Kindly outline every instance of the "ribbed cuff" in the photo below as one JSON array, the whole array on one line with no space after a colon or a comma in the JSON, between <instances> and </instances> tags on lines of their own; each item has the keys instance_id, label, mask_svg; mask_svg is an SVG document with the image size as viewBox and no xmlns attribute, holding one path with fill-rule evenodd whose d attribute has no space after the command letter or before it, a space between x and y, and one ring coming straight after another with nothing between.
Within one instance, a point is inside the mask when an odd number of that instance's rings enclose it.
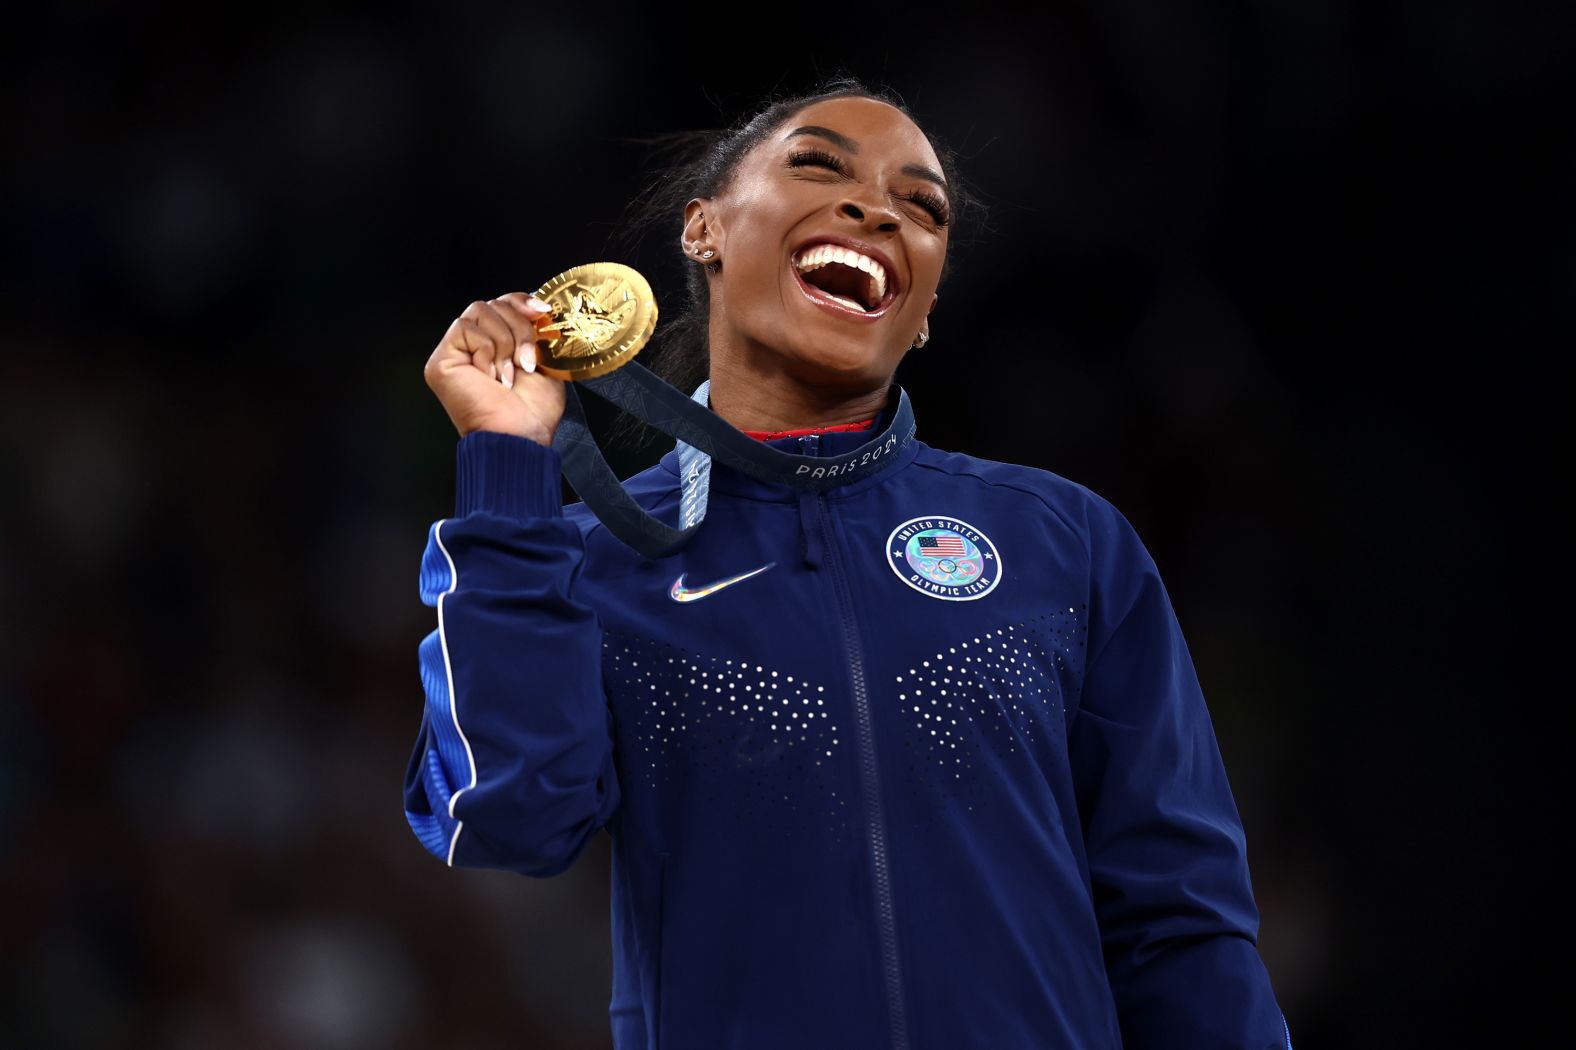
<instances>
[{"instance_id":1,"label":"ribbed cuff","mask_svg":"<svg viewBox=\"0 0 1576 1050\"><path fill-rule=\"evenodd\" d=\"M524 437L479 429L460 438L456 451L456 517L479 511L499 516L525 519L535 517L562 517L561 456L556 449Z\"/></svg>"}]
</instances>

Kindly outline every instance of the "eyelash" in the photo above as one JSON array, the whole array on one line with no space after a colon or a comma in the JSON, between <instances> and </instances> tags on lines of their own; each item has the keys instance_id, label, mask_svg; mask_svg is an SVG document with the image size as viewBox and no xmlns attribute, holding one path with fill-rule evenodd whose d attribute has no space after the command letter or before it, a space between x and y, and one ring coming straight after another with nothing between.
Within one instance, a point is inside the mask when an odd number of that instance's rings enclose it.
<instances>
[{"instance_id":1,"label":"eyelash","mask_svg":"<svg viewBox=\"0 0 1576 1050\"><path fill-rule=\"evenodd\" d=\"M838 157L821 150L812 148L799 151L790 155L788 163L791 167L811 165L822 165L846 175L846 167ZM920 190L901 195L924 208L932 217L938 226L945 226L949 224L945 201L937 195Z\"/></svg>"}]
</instances>

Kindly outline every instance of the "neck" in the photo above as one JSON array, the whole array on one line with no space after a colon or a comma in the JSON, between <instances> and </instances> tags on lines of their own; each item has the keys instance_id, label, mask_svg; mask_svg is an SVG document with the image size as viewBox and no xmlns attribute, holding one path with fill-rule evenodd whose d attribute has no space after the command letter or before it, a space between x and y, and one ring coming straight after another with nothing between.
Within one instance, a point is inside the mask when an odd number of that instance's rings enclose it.
<instances>
[{"instance_id":1,"label":"neck","mask_svg":"<svg viewBox=\"0 0 1576 1050\"><path fill-rule=\"evenodd\" d=\"M887 404L890 378L868 389L851 389L808 386L779 369L748 368L725 358L712 360L708 393L711 409L735 427L744 431L770 432L806 428L816 428L868 420L878 416Z\"/></svg>"}]
</instances>

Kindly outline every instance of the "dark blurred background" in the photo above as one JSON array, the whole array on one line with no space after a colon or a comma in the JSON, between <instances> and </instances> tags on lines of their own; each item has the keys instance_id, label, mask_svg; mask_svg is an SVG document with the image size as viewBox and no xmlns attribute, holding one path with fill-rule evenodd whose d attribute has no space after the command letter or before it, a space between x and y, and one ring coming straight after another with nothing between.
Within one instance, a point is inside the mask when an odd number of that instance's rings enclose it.
<instances>
[{"instance_id":1,"label":"dark blurred background","mask_svg":"<svg viewBox=\"0 0 1576 1050\"><path fill-rule=\"evenodd\" d=\"M992 204L991 229L958 248L926 348L899 371L928 444L1049 469L1102 493L1130 517L1157 559L1190 643L1247 829L1266 958L1298 1048L1516 1045L1560 1018L1564 881L1551 853L1565 816L1563 662L1568 546L1554 541L1569 470L1573 253L1566 5L1085 1L986 23L966 9L782 7L751 31L738 12L400 4L312 13L67 2L10 13L1 48L5 273L0 293L0 589L0 1045L26 1047L606 1048L609 964L606 837L557 880L445 868L422 850L401 815L401 782L423 704L415 647L436 622L415 587L428 524L452 513L454 432L420 372L447 323L471 300L532 287L567 266L603 256L626 202L650 176L647 136L730 122L763 97L842 70L897 89ZM678 293L677 218L631 257L670 301ZM618 450L622 475L652 463L671 443Z\"/></svg>"}]
</instances>

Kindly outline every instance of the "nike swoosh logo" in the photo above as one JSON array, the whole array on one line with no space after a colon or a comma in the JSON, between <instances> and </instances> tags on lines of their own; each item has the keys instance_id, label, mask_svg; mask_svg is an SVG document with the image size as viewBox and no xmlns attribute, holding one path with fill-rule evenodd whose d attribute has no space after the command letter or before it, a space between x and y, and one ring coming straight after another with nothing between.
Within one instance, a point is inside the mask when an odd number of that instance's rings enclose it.
<instances>
[{"instance_id":1,"label":"nike swoosh logo","mask_svg":"<svg viewBox=\"0 0 1576 1050\"><path fill-rule=\"evenodd\" d=\"M687 574L681 574L670 587L669 595L672 600L683 603L699 600L715 593L727 587L763 572L773 567L776 562L771 562L752 570L700 587L688 588L683 585Z\"/></svg>"}]
</instances>

